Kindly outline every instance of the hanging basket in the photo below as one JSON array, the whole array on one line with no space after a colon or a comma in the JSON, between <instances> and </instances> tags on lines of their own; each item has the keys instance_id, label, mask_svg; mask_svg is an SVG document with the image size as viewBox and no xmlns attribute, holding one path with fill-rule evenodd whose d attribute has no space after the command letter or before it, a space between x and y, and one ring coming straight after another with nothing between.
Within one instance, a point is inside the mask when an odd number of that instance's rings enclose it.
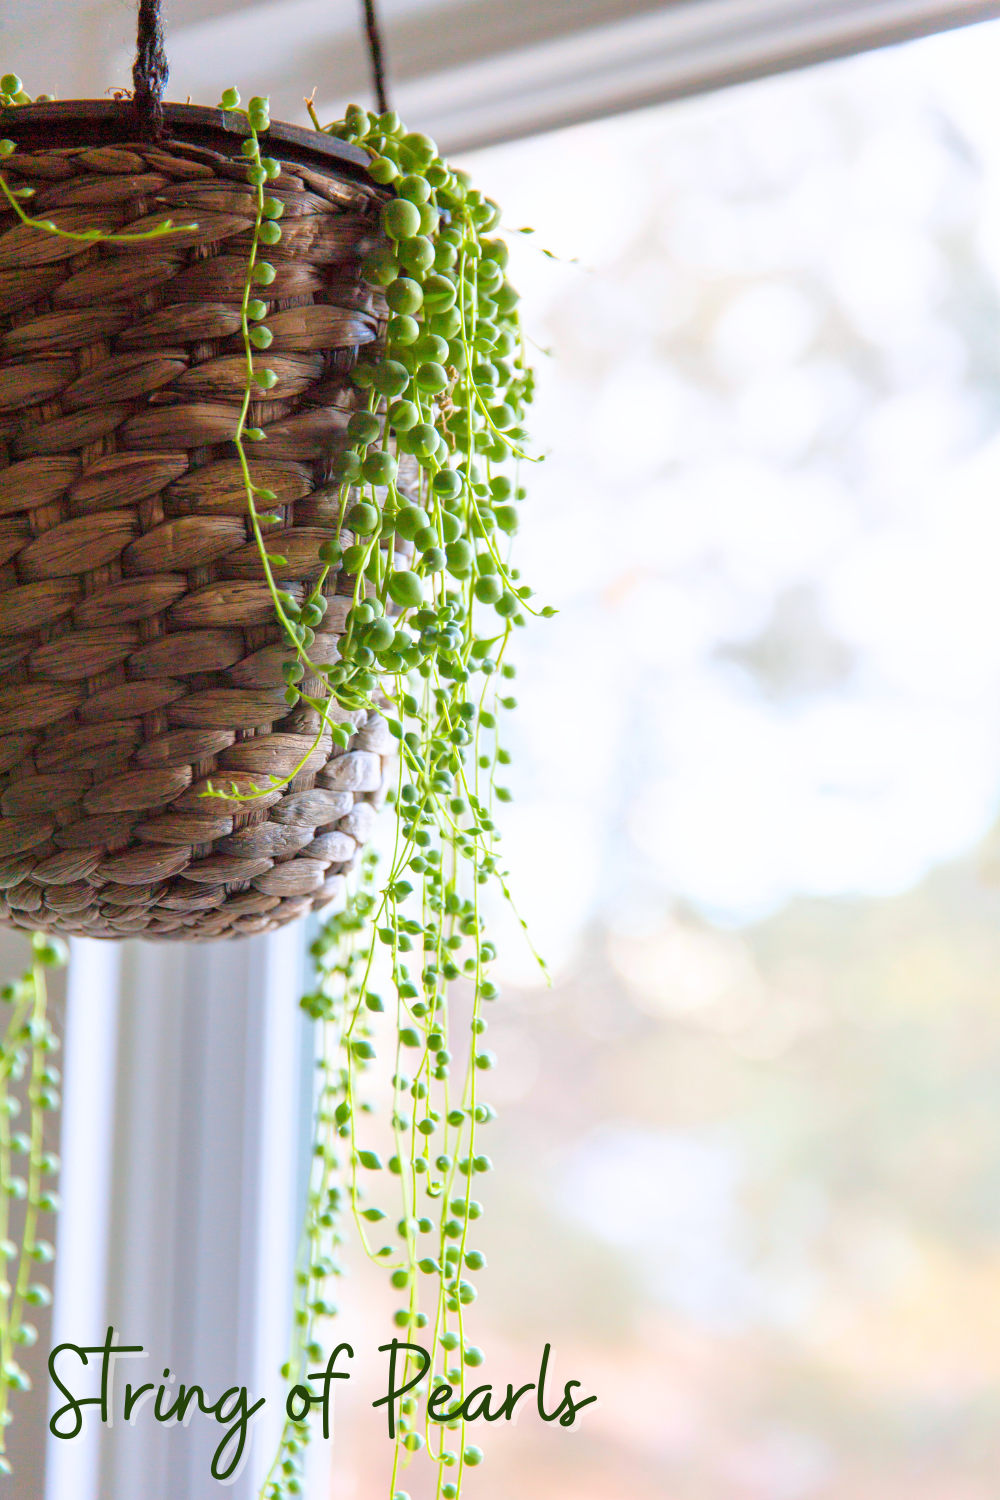
<instances>
[{"instance_id":1,"label":"hanging basket","mask_svg":"<svg viewBox=\"0 0 1000 1500\"><path fill-rule=\"evenodd\" d=\"M381 717L336 712L357 729L345 753L323 737L311 709L288 710L281 667L287 659L252 533L233 438L245 385L239 313L254 215L241 147L246 127L223 110L166 105L164 136L154 144L139 139L127 104L69 101L1 111L0 132L18 146L4 168L10 182L35 188L30 211L67 228L134 232L166 218L198 227L144 244L80 244L21 225L10 212L0 224L0 923L86 935L191 940L267 931L337 897L371 827L392 743ZM268 433L250 458L255 480L277 492L282 519L267 535L289 564L275 573L295 598L323 571L318 549L335 532L340 493L329 477L356 399L349 377L360 348L382 336L386 304L360 277L360 261L377 240L380 196L366 177L364 152L317 133L275 123L263 140L283 170L267 191L285 203L282 242L266 253L278 273L262 290L274 339L265 359L279 380L251 409L251 420ZM309 655L319 665L334 661L354 581L330 573L329 605ZM309 754L292 783L251 802L205 799L207 784L249 791L288 775Z\"/></svg>"}]
</instances>

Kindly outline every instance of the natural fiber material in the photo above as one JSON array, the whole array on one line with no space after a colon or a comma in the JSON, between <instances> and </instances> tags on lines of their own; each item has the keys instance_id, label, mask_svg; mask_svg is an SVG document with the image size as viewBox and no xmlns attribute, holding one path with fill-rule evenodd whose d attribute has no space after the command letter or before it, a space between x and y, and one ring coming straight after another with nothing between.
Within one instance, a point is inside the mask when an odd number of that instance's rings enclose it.
<instances>
[{"instance_id":1,"label":"natural fiber material","mask_svg":"<svg viewBox=\"0 0 1000 1500\"><path fill-rule=\"evenodd\" d=\"M232 443L244 386L239 309L254 211L240 160L169 138L154 146L126 138L109 145L33 150L4 164L12 179L36 189L32 208L68 228L141 229L170 218L199 227L143 245L80 245L0 218L0 888L0 923L93 936L194 940L266 931L338 896L370 830L393 743L380 716L337 713L357 729L344 754L283 699L283 648L246 515L246 499ZM335 172L287 162L268 192L285 203L284 238L269 254L278 276L265 290L274 342L267 358L279 381L251 407L251 421L269 433L253 459L254 476L277 493L281 522L267 534L288 564L279 575L294 598L320 573L319 549L337 523L337 490L326 483L356 398L348 377L360 347L382 336L385 304L360 278L358 265L378 234L376 195ZM316 664L333 663L353 582L330 576L328 612L309 654ZM203 797L210 781L215 788L266 791L254 802ZM306 756L305 766L286 789L270 790L269 777L287 777Z\"/></svg>"},{"instance_id":2,"label":"natural fiber material","mask_svg":"<svg viewBox=\"0 0 1000 1500\"><path fill-rule=\"evenodd\" d=\"M139 134L145 139L158 139L163 133L162 93L169 76L169 70L164 44L159 0L139 0L137 18L137 47L133 70L134 95L133 103Z\"/></svg>"},{"instance_id":3,"label":"natural fiber material","mask_svg":"<svg viewBox=\"0 0 1000 1500\"><path fill-rule=\"evenodd\" d=\"M384 52L380 28L374 0L363 0L366 36L369 52L377 107L380 114L387 112L389 108L385 72Z\"/></svg>"}]
</instances>

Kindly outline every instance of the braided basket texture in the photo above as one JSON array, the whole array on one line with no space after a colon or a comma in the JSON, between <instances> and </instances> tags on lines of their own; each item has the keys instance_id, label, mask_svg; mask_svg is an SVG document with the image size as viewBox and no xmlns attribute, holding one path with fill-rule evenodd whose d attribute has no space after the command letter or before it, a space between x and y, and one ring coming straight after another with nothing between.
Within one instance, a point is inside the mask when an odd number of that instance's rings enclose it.
<instances>
[{"instance_id":1,"label":"braided basket texture","mask_svg":"<svg viewBox=\"0 0 1000 1500\"><path fill-rule=\"evenodd\" d=\"M287 709L281 670L286 658L249 522L233 439L245 382L239 312L255 210L235 135L220 112L167 107L167 137L153 146L130 139L123 110L99 105L26 107L0 121L19 149L4 167L9 183L35 188L30 211L71 229L140 230L166 218L198 227L145 244L81 244L0 219L0 923L76 934L173 940L214 939L269 930L337 897L371 827L392 742L379 715L336 713L357 730L345 753L332 745L311 709ZM360 259L376 240L379 198L359 173L360 153L331 141L330 153L305 145L309 133L279 126L265 140L283 171L267 190L285 204L282 242L266 253L278 275L264 290L274 340L264 360L279 380L250 410L268 439L251 452L254 478L278 493L281 521L268 534L287 563L274 572L297 599L320 573L319 548L337 524L338 490L327 479L356 397L348 377L360 347L381 337L386 306L359 276ZM334 662L354 580L330 574L327 611L309 654L319 665ZM252 802L205 799L206 784L245 791L269 786L309 756L291 784Z\"/></svg>"}]
</instances>

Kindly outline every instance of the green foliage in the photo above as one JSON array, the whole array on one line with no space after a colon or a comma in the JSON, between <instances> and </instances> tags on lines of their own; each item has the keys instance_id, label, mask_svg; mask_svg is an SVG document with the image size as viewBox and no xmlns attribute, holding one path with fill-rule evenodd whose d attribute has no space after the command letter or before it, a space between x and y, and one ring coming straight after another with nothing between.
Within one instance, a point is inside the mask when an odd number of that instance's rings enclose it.
<instances>
[{"instance_id":1,"label":"green foliage","mask_svg":"<svg viewBox=\"0 0 1000 1500\"><path fill-rule=\"evenodd\" d=\"M338 1205L351 1208L365 1250L406 1297L393 1322L430 1350L442 1378L460 1348L463 1360L449 1378L461 1403L466 1374L485 1358L466 1338L466 1318L478 1289L460 1274L485 1270L484 1255L466 1243L470 1224L483 1213L471 1190L476 1176L493 1168L475 1138L496 1112L479 1098L480 1081L497 1060L492 1050L471 1044L488 1028L481 1009L500 994L487 972L496 950L484 938L479 894L494 879L509 898L498 855L493 803L511 795L494 784L495 766L510 759L499 743L502 702L492 689L499 670L513 678L508 645L531 608L497 536L517 530L518 475L501 469L524 459L522 419L534 391L515 312L516 294L505 290L506 247L483 236L500 212L439 159L434 144L355 107L329 131L370 151L373 180L395 191L381 217L392 244L370 255L364 270L392 309L387 339L353 374L365 407L351 419L340 469L342 510L357 539L345 560L358 577L338 662L325 675L342 707L371 706L376 685L401 754L394 800L398 837L390 869L381 883L368 856L362 886L343 914L331 918L313 946L319 980L303 1004L340 1043L323 1061L325 1085L317 1113L316 1161L333 1154L322 1133L333 1125L344 1142ZM482 1450L458 1437L453 1453L423 1407L432 1378L401 1411L389 1493L395 1494L399 1471L422 1450L437 1467L437 1493L459 1497L465 1469L483 1461ZM391 1121L396 1145L387 1170L367 1141L359 1090L385 1047L394 1061ZM399 1245L375 1246L366 1238L383 1209L359 1207L368 1181L399 1195ZM397 491L395 466L381 463L391 442L419 463L417 499ZM303 1443L309 1429L290 1423L262 1498L284 1497L288 1441ZM462 979L472 991L471 1037L456 1034L449 990ZM388 961L395 995L387 1006L369 994L373 966ZM414 545L412 566L400 571L380 541L390 532ZM299 1320L288 1379L302 1378L308 1325ZM468 1055L459 1080L452 1079L455 1052ZM302 1263L317 1264L307 1244ZM375 484L389 486L380 505Z\"/></svg>"},{"instance_id":2,"label":"green foliage","mask_svg":"<svg viewBox=\"0 0 1000 1500\"><path fill-rule=\"evenodd\" d=\"M12 1472L5 1454L5 1432L11 1420L10 1393L31 1390L30 1378L17 1362L16 1350L35 1344L38 1330L24 1317L27 1307L46 1307L52 1302L49 1287L33 1279L39 1266L49 1264L55 1256L51 1242L39 1236L39 1214L56 1212L59 1203L49 1181L59 1166L58 1158L44 1151L45 1115L59 1109L59 1074L51 1059L60 1044L47 1019L46 968L64 966L68 951L60 941L40 932L32 935L33 965L19 980L0 988L0 1001L8 1013L0 1042L0 1257L6 1263L0 1270L0 1473ZM26 1080L29 1111L26 1130L13 1131L12 1124L21 1117L22 1101L10 1091L10 1084ZM19 1236L14 1239L11 1209L15 1201L24 1204Z\"/></svg>"}]
</instances>

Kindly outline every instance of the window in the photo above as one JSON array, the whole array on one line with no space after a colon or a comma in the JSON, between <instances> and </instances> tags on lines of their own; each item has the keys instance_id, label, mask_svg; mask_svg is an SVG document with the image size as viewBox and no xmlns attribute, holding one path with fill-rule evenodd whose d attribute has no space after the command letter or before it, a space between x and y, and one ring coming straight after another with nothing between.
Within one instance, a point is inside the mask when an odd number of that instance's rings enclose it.
<instances>
[{"instance_id":1,"label":"window","mask_svg":"<svg viewBox=\"0 0 1000 1500\"><path fill-rule=\"evenodd\" d=\"M490 1431L475 1493L549 1500L793 1500L810 1496L987 1498L995 1491L997 1352L989 1310L997 1300L998 862L990 837L1000 786L1000 641L996 584L1000 509L996 72L1000 27L987 26L486 152L474 164L514 226L532 225L515 258L530 332L545 347L534 431L551 456L533 473L520 544L523 573L561 614L524 632L507 847L516 892L556 981L546 990L510 919L504 922L505 996L491 1024L497 1160L480 1237L491 1268L476 1334L489 1353L482 1380L533 1381L544 1342L554 1344L556 1381L578 1378L602 1399L574 1435L543 1430L533 1414ZM380 1460L361 1390L343 1408L335 1464L346 1492L367 1493Z\"/></svg>"}]
</instances>

